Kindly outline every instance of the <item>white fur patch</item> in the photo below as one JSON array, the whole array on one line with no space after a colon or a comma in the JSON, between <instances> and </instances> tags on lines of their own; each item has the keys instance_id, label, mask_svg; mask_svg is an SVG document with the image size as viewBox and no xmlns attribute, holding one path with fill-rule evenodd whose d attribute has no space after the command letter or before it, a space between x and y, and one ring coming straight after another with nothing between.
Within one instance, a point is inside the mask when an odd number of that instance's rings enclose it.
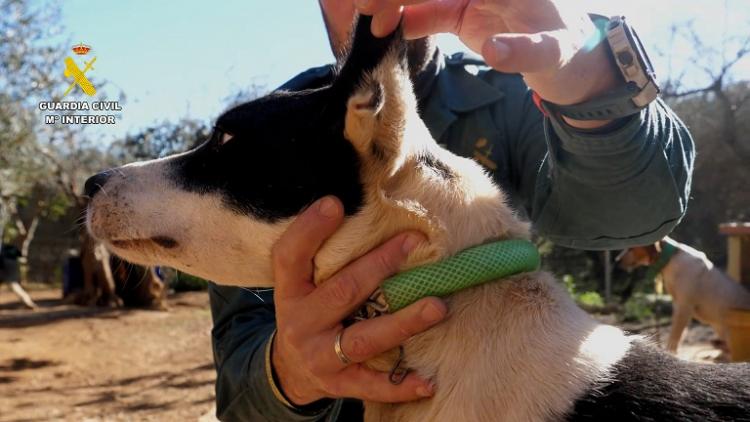
<instances>
[{"instance_id":1,"label":"white fur patch","mask_svg":"<svg viewBox=\"0 0 750 422\"><path fill-rule=\"evenodd\" d=\"M218 196L184 191L170 181L166 171L170 158L130 164L113 172L104 190L94 197L87 214L87 224L91 233L111 250L128 261L144 265L166 265L222 284L244 286L264 287L273 285L270 258L271 247L288 225L289 221L272 224L230 211ZM167 237L175 240L177 244L174 248L164 248L147 241L155 237Z\"/></svg>"}]
</instances>

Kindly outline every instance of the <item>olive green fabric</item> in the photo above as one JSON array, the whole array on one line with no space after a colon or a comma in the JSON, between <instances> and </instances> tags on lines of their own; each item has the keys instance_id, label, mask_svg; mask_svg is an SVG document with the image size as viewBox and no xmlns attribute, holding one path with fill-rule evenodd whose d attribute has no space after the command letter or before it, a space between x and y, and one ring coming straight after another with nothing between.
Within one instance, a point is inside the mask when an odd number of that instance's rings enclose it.
<instances>
[{"instance_id":1,"label":"olive green fabric","mask_svg":"<svg viewBox=\"0 0 750 422\"><path fill-rule=\"evenodd\" d=\"M399 273L383 282L381 289L390 312L395 312L424 297L433 296L444 297L461 290L512 275L537 270L540 264L540 257L535 245L527 240L514 239L496 242L469 248L447 259Z\"/></svg>"},{"instance_id":2,"label":"olive green fabric","mask_svg":"<svg viewBox=\"0 0 750 422\"><path fill-rule=\"evenodd\" d=\"M527 215L536 231L561 245L591 249L618 248L653 243L669 233L686 211L694 155L692 139L684 125L663 102L657 100L639 114L598 131L577 130L554 118L545 118L534 105L528 88L520 75L503 74L489 69L475 56L460 53L447 57L438 53L426 72L416 82L420 113L435 139L456 154L474 158L484 166L506 193L514 207ZM361 408L347 401L325 400L303 408L289 408L274 397L265 374L264 347L275 325L272 290L254 291L209 284L214 327L212 340L217 371L216 393L217 413L220 419L230 421L361 421ZM322 86L331 80L331 65L306 71L285 84L282 89L297 90Z\"/></svg>"}]
</instances>

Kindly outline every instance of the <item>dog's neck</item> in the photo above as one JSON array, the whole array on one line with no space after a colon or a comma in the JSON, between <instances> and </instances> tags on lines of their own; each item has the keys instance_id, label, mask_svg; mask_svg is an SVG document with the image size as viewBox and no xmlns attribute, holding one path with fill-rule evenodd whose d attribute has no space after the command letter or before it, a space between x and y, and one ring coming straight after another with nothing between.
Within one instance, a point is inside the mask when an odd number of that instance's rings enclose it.
<instances>
[{"instance_id":1,"label":"dog's neck","mask_svg":"<svg viewBox=\"0 0 750 422\"><path fill-rule=\"evenodd\" d=\"M351 217L316 257L316 281L324 280L352 259L360 256L397 233L407 230L417 230L427 235L429 243L414 252L402 270L451 256L464 249L498 239L529 238L528 225L520 221L506 203L505 197L487 176L484 169L472 160L454 155L433 142L421 121L416 115L411 120L418 124L406 130L416 139L430 139L423 144L410 143L411 147L403 152L392 169L374 176L375 170L365 168L365 178L376 177L378 181L366 180L366 202L361 212Z\"/></svg>"},{"instance_id":2,"label":"dog's neck","mask_svg":"<svg viewBox=\"0 0 750 422\"><path fill-rule=\"evenodd\" d=\"M407 230L416 230L425 234L430 242L413 251L403 269L439 260L466 248L496 239L528 237L528 226L520 221L506 203L504 196L481 166L473 160L457 156L439 146L418 114L418 107L412 84L397 56L389 55L348 99L345 121L345 137L352 143L360 158L360 176L364 193L364 201L360 211L347 219L344 225L326 244L316 257L316 283L326 279L348 263L398 233Z\"/></svg>"}]
</instances>

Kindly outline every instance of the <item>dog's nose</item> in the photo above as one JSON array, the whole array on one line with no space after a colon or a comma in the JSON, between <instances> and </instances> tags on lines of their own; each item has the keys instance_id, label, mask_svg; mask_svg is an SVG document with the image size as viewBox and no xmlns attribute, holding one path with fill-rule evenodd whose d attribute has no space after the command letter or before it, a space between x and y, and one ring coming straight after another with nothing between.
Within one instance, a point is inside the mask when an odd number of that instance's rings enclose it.
<instances>
[{"instance_id":1,"label":"dog's nose","mask_svg":"<svg viewBox=\"0 0 750 422\"><path fill-rule=\"evenodd\" d=\"M93 199L93 198L103 187L105 185L111 174L109 171L105 171L91 177L85 182L84 189L84 193L89 199Z\"/></svg>"}]
</instances>

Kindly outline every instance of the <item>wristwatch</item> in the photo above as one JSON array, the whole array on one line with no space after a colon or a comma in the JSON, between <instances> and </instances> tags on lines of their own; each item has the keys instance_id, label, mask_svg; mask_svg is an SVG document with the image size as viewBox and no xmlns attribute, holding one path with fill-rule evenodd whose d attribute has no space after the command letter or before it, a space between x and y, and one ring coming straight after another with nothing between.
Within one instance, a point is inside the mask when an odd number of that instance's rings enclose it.
<instances>
[{"instance_id":1,"label":"wristwatch","mask_svg":"<svg viewBox=\"0 0 750 422\"><path fill-rule=\"evenodd\" d=\"M599 97L575 105L558 105L542 100L541 102L547 110L575 120L611 120L629 116L637 113L657 98L660 91L653 67L640 39L632 27L627 24L625 17L617 16L610 18L600 15L589 15L597 28L602 39L606 37L607 44L612 57L624 80L623 84Z\"/></svg>"}]
</instances>

